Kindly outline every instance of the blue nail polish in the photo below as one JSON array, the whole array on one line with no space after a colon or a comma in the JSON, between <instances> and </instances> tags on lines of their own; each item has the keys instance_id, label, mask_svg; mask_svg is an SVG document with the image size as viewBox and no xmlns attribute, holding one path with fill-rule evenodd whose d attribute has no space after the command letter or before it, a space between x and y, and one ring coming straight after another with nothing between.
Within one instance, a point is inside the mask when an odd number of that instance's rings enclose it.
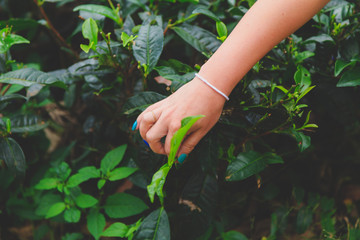
<instances>
[{"instance_id":1,"label":"blue nail polish","mask_svg":"<svg viewBox=\"0 0 360 240\"><path fill-rule=\"evenodd\" d=\"M179 163L181 163L182 164L186 158L188 156L185 154L181 154L178 158Z\"/></svg>"},{"instance_id":2,"label":"blue nail polish","mask_svg":"<svg viewBox=\"0 0 360 240\"><path fill-rule=\"evenodd\" d=\"M150 147L147 141L143 140L144 143L149 147Z\"/></svg>"},{"instance_id":3,"label":"blue nail polish","mask_svg":"<svg viewBox=\"0 0 360 240\"><path fill-rule=\"evenodd\" d=\"M132 126L132 131L135 131L137 126L137 119Z\"/></svg>"}]
</instances>

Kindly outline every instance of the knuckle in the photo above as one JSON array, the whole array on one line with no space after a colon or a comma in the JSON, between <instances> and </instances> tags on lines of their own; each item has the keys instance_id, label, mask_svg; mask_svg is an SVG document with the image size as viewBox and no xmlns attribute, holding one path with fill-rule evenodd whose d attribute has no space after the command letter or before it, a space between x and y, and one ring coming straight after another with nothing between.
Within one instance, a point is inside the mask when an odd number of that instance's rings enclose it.
<instances>
[{"instance_id":1,"label":"knuckle","mask_svg":"<svg viewBox=\"0 0 360 240\"><path fill-rule=\"evenodd\" d=\"M155 141L156 139L156 137L152 134L149 132L148 131L145 135L146 140L150 143Z\"/></svg>"},{"instance_id":2,"label":"knuckle","mask_svg":"<svg viewBox=\"0 0 360 240\"><path fill-rule=\"evenodd\" d=\"M171 132L175 132L176 131L181 127L181 123L177 121L172 121L169 125L169 129Z\"/></svg>"},{"instance_id":3,"label":"knuckle","mask_svg":"<svg viewBox=\"0 0 360 240\"><path fill-rule=\"evenodd\" d=\"M194 149L195 145L186 143L183 143L182 146L183 151L187 153L189 153Z\"/></svg>"}]
</instances>

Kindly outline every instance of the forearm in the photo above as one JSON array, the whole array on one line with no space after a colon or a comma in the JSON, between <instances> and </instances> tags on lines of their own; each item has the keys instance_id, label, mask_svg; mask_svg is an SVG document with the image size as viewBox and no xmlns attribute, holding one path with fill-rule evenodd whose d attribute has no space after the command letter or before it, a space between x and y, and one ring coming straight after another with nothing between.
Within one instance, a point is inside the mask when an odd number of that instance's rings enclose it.
<instances>
[{"instance_id":1,"label":"forearm","mask_svg":"<svg viewBox=\"0 0 360 240\"><path fill-rule=\"evenodd\" d=\"M210 59L203 65L199 74L205 78L228 96L235 86L252 67L257 62L269 51L282 40L304 24L322 8L329 0L258 0L248 12L244 16L226 40Z\"/></svg>"}]
</instances>

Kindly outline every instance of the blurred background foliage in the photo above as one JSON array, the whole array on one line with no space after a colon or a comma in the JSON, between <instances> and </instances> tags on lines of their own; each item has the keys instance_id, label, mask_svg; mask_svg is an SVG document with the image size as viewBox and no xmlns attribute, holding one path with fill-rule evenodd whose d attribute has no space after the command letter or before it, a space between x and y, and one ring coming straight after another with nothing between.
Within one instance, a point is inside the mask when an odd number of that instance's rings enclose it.
<instances>
[{"instance_id":1,"label":"blurred background foliage","mask_svg":"<svg viewBox=\"0 0 360 240\"><path fill-rule=\"evenodd\" d=\"M253 67L232 93L219 122L200 143L184 164L171 170L164 186L165 199L163 206L157 199L152 205L145 191L155 171L166 161L166 157L153 154L143 142L138 133L130 130L137 115L149 105L169 95L191 79L202 64L217 48L256 0L225 1L189 0L170 1L124 0L0 0L0 187L0 239L106 239L113 238L136 239L304 239L360 239L360 179L359 170L360 123L359 94L360 76L360 3L356 0L333 0L298 31L284 40Z\"/></svg>"}]
</instances>

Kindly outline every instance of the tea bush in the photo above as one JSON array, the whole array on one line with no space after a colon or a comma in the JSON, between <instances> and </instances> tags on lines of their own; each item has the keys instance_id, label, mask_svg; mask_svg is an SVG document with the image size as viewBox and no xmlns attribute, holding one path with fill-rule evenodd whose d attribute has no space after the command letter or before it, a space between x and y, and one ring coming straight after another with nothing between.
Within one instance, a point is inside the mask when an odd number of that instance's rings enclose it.
<instances>
[{"instance_id":1,"label":"tea bush","mask_svg":"<svg viewBox=\"0 0 360 240\"><path fill-rule=\"evenodd\" d=\"M182 120L182 127L174 136L169 157L154 154L131 127L138 114L152 104L164 98L192 79L201 66L218 48L255 0L227 1L187 0L130 0L92 0L86 1L62 0L0 1L0 181L0 239L59 239L64 240L112 238L139 239L359 239L359 201L358 152L360 127L359 121L360 49L359 1L333 0L303 27L280 43L255 65L234 90L217 124L198 145L184 164L179 164L175 157L179 144L192 124L203 116L190 116Z\"/></svg>"}]
</instances>

